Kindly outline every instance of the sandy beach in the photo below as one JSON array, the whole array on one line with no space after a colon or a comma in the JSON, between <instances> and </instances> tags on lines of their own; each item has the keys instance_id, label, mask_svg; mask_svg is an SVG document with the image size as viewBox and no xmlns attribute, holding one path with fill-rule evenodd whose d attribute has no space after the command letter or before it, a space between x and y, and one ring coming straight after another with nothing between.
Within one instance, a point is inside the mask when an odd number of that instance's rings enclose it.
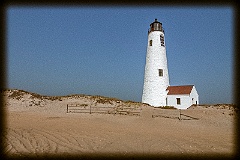
<instances>
[{"instance_id":1,"label":"sandy beach","mask_svg":"<svg viewBox=\"0 0 240 160\"><path fill-rule=\"evenodd\" d=\"M4 108L6 113L5 148L5 153L9 156L38 156L49 155L53 156L58 155L74 155L78 156L85 155L104 154L109 156L120 155L157 155L161 156L170 155L209 155L230 156L234 154L234 140L235 132L234 118L236 113L231 105L207 105L193 106L186 110L169 109L155 108L144 104L131 102L126 102L114 99L108 99L103 102L104 98L85 96L68 96L57 98L41 97L27 92L23 92L16 90L9 90L5 92L5 104ZM108 112L98 113L75 113L71 112L67 113L66 109L68 104L79 104L82 106L109 107ZM129 114L118 114L121 112L109 112L109 111L125 105L127 107L141 108L138 115Z\"/></svg>"}]
</instances>

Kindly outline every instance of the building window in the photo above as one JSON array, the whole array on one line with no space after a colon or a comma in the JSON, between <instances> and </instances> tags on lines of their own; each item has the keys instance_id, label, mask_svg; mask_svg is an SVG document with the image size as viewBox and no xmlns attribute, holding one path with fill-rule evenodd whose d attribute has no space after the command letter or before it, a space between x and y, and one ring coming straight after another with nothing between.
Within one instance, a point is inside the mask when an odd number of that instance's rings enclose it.
<instances>
[{"instance_id":1,"label":"building window","mask_svg":"<svg viewBox=\"0 0 240 160\"><path fill-rule=\"evenodd\" d=\"M176 98L178 106L179 105L181 104L180 98Z\"/></svg>"},{"instance_id":2,"label":"building window","mask_svg":"<svg viewBox=\"0 0 240 160\"><path fill-rule=\"evenodd\" d=\"M152 46L152 40L150 40L149 43L150 46Z\"/></svg>"},{"instance_id":3,"label":"building window","mask_svg":"<svg viewBox=\"0 0 240 160\"><path fill-rule=\"evenodd\" d=\"M162 77L163 75L163 69L159 69L159 76Z\"/></svg>"},{"instance_id":4,"label":"building window","mask_svg":"<svg viewBox=\"0 0 240 160\"><path fill-rule=\"evenodd\" d=\"M160 35L160 38L161 46L165 46L164 43L164 36L162 35Z\"/></svg>"}]
</instances>

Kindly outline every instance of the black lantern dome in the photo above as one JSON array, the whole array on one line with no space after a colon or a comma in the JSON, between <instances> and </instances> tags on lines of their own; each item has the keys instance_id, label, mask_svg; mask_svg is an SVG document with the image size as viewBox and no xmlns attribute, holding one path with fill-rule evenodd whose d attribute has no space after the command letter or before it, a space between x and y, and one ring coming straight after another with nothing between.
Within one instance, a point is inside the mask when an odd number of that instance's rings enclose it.
<instances>
[{"instance_id":1,"label":"black lantern dome","mask_svg":"<svg viewBox=\"0 0 240 160\"><path fill-rule=\"evenodd\" d=\"M164 32L163 28L162 27L162 23L158 22L156 18L154 22L150 24L150 28L148 32L151 33L149 32L156 31L160 31Z\"/></svg>"}]
</instances>

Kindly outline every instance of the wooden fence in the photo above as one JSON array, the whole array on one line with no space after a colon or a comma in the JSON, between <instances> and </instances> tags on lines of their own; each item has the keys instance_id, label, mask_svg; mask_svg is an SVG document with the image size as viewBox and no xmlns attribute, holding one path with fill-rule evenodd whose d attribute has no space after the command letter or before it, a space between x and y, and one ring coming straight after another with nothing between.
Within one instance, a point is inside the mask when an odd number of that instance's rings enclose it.
<instances>
[{"instance_id":1,"label":"wooden fence","mask_svg":"<svg viewBox=\"0 0 240 160\"><path fill-rule=\"evenodd\" d=\"M167 118L173 119L186 120L199 120L199 118L197 118L184 114L183 115L180 108L179 111L179 116L174 115L176 116L169 116L158 114L154 114L153 113L152 118L158 117Z\"/></svg>"},{"instance_id":2,"label":"wooden fence","mask_svg":"<svg viewBox=\"0 0 240 160\"><path fill-rule=\"evenodd\" d=\"M140 116L142 109L141 108L127 107L117 107L115 111L116 113L114 114L127 115L136 115Z\"/></svg>"},{"instance_id":3,"label":"wooden fence","mask_svg":"<svg viewBox=\"0 0 240 160\"><path fill-rule=\"evenodd\" d=\"M114 107L94 107L86 105L74 104L67 104L67 113L88 113L90 114L95 113L112 114L129 115L136 115L140 116L142 110L141 108L127 107L120 106Z\"/></svg>"}]
</instances>

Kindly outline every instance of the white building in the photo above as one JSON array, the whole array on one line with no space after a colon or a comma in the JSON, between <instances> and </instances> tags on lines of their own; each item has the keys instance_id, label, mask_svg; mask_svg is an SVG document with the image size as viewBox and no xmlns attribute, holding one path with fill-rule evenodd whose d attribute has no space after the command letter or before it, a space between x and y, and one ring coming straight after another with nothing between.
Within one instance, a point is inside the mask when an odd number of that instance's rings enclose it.
<instances>
[{"instance_id":1,"label":"white building","mask_svg":"<svg viewBox=\"0 0 240 160\"><path fill-rule=\"evenodd\" d=\"M194 85L188 85L184 86L168 86L167 89L167 106L174 106L175 108L182 109L186 109L192 105L195 104L199 104L199 98L198 94Z\"/></svg>"},{"instance_id":2,"label":"white building","mask_svg":"<svg viewBox=\"0 0 240 160\"><path fill-rule=\"evenodd\" d=\"M196 90L195 86L191 85L183 86L169 86L169 79L167 63L166 48L165 42L164 31L161 23L159 23L156 18L154 22L150 24L150 28L148 31L148 40L146 60L143 91L142 98L142 103L146 103L151 105L155 107L166 106L173 106L179 109L186 109L193 104L199 104L198 94Z\"/></svg>"}]
</instances>

